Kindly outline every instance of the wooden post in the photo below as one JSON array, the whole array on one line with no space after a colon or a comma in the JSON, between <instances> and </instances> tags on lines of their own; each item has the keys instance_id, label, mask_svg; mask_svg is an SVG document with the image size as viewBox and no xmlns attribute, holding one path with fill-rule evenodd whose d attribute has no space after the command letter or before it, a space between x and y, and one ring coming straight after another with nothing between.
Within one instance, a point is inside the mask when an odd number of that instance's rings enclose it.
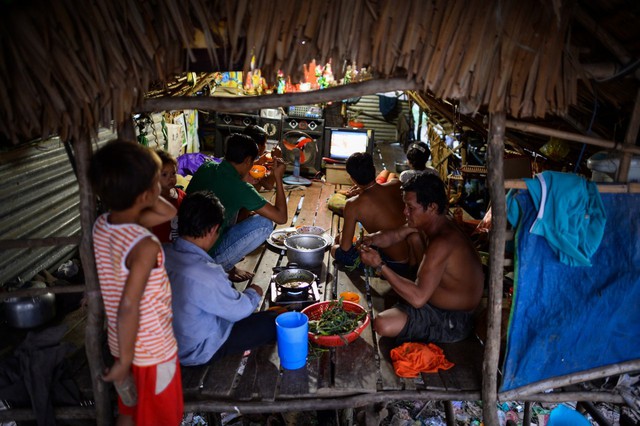
<instances>
[{"instance_id":1,"label":"wooden post","mask_svg":"<svg viewBox=\"0 0 640 426\"><path fill-rule=\"evenodd\" d=\"M482 394L484 424L498 425L497 406L497 376L500 348L500 338L503 284L503 273L506 224L506 208L503 167L505 125L506 117L505 113L496 113L491 115L489 134L489 141L487 155L488 182L490 197L492 204L492 228L490 234L490 254L491 258L488 303L488 326L484 352Z\"/></svg>"},{"instance_id":2,"label":"wooden post","mask_svg":"<svg viewBox=\"0 0 640 426\"><path fill-rule=\"evenodd\" d=\"M523 426L530 426L531 424L531 409L532 403L528 401L526 401L524 405L524 411Z\"/></svg>"},{"instance_id":3,"label":"wooden post","mask_svg":"<svg viewBox=\"0 0 640 426\"><path fill-rule=\"evenodd\" d=\"M457 423L456 420L455 412L453 406L452 401L448 400L443 401L445 412L446 426L456 426Z\"/></svg>"},{"instance_id":4,"label":"wooden post","mask_svg":"<svg viewBox=\"0 0 640 426\"><path fill-rule=\"evenodd\" d=\"M129 115L127 115L127 119L123 122L119 124L117 130L118 138L129 141L136 141L136 137L133 122L133 118Z\"/></svg>"},{"instance_id":5,"label":"wooden post","mask_svg":"<svg viewBox=\"0 0 640 426\"><path fill-rule=\"evenodd\" d=\"M625 147L634 147L637 138L640 125L640 89L638 89L633 112L631 116L625 137L624 144ZM617 182L628 182L628 177L632 155L629 151L625 151L620 162L620 166L615 177Z\"/></svg>"},{"instance_id":6,"label":"wooden post","mask_svg":"<svg viewBox=\"0 0 640 426\"><path fill-rule=\"evenodd\" d=\"M98 425L112 425L113 416L107 386L100 378L105 368L102 352L104 337L103 329L104 319L104 309L99 287L92 242L92 227L95 220L96 208L95 199L88 178L88 171L91 154L91 139L87 137L82 140L74 140L75 158L78 176L80 195L80 216L82 231L82 237L80 245L80 256L85 277L86 297L88 304L88 312L87 325L85 333L85 348L91 373L96 413L96 420Z\"/></svg>"}]
</instances>

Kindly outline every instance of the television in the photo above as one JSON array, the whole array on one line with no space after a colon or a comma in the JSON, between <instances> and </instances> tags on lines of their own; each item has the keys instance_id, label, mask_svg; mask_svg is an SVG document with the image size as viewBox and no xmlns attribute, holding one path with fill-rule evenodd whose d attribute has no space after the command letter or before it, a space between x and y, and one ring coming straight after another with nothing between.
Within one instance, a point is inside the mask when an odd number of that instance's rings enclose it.
<instances>
[{"instance_id":1,"label":"television","mask_svg":"<svg viewBox=\"0 0 640 426\"><path fill-rule=\"evenodd\" d=\"M373 129L346 128L326 128L324 138L324 147L323 156L337 162L346 162L349 156L357 152L366 152L373 155L374 141L374 133Z\"/></svg>"}]
</instances>

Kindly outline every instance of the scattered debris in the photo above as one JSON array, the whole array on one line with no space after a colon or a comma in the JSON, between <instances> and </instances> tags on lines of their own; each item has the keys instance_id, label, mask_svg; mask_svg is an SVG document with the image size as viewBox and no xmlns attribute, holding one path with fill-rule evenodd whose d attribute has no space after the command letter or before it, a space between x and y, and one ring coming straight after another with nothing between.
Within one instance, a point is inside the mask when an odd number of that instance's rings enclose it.
<instances>
[{"instance_id":1,"label":"scattered debris","mask_svg":"<svg viewBox=\"0 0 640 426\"><path fill-rule=\"evenodd\" d=\"M222 413L221 418L221 424L227 426L256 426L260 425L275 426L312 425L328 424L337 426L341 424L355 425L360 424L357 420L357 410L353 410L354 414L352 421L342 422L337 421L339 415L328 417L326 412L295 412L243 415L239 413ZM384 411L387 415L380 422L380 426L445 426L446 422L444 402L440 401L396 401L387 405ZM482 412L483 408L481 401L452 401L457 426L484 426ZM500 426L512 425L519 426L523 425L524 411L524 402L503 402L498 404L497 408ZM551 411L560 404L554 403L535 403L531 404L531 425L546 426ZM612 426L621 425L621 410L616 406L606 403L594 403L595 407ZM188 413L180 426L208 426L203 413ZM639 424L633 413L622 409L622 415L632 422L627 424ZM583 413L593 426L599 425L587 413ZM563 403L571 408L576 410L576 403ZM327 421L330 417L332 421Z\"/></svg>"}]
</instances>

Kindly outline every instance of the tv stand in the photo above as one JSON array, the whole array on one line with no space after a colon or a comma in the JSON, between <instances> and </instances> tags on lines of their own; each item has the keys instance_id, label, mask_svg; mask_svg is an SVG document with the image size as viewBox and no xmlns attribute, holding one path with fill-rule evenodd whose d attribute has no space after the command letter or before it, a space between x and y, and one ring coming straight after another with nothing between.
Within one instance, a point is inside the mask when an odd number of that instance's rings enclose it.
<instances>
[{"instance_id":1,"label":"tv stand","mask_svg":"<svg viewBox=\"0 0 640 426\"><path fill-rule=\"evenodd\" d=\"M351 185L353 184L350 177L346 171L346 164L334 163L336 164L325 164L326 177L326 181L330 183L335 184Z\"/></svg>"}]
</instances>

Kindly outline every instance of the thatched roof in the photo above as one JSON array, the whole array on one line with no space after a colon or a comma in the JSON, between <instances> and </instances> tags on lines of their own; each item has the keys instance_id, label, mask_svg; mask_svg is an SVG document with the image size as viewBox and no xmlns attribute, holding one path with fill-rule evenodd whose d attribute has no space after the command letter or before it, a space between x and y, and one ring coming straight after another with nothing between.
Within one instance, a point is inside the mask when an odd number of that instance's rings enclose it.
<instances>
[{"instance_id":1,"label":"thatched roof","mask_svg":"<svg viewBox=\"0 0 640 426\"><path fill-rule=\"evenodd\" d=\"M249 69L252 53L264 75L273 79L279 69L295 77L302 74L302 64L314 58L321 62L331 60L338 75L346 62L368 67L380 78L398 77L415 81L417 87L440 98L458 99L469 113L482 108L488 112L503 111L514 117L543 117L546 113L567 114L570 106L579 104L579 77L585 72L580 62L581 50L573 42L571 29L578 12L593 17L573 1L551 0L486 1L438 0L362 0L314 2L304 0L238 1L193 0L178 3L172 0L87 2L80 0L4 2L0 26L0 117L0 134L15 143L37 136L59 133L63 139L83 137L100 126L121 123L141 106L152 82L167 82L176 73L192 68L218 70ZM194 46L196 34L201 34L207 54L184 46ZM630 62L637 58L637 43L627 54ZM602 9L610 2L589 2ZM581 33L594 33L582 23ZM637 18L637 9L630 16Z\"/></svg>"}]
</instances>

